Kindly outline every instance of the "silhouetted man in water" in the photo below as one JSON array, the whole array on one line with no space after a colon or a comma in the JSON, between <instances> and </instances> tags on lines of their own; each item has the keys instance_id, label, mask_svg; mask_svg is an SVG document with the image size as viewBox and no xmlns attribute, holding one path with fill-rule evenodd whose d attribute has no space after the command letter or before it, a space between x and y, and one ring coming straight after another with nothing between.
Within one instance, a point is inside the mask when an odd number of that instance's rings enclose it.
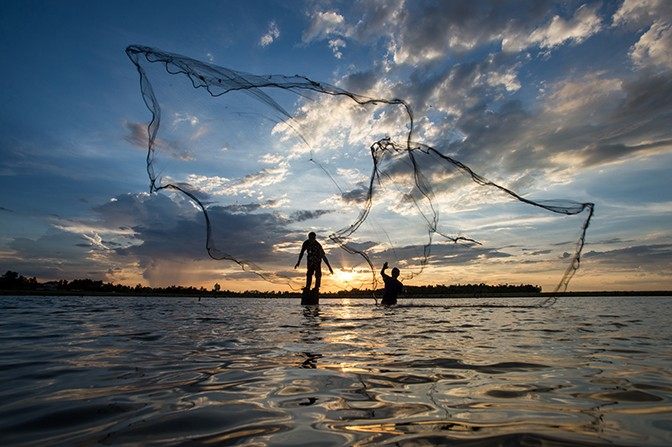
<instances>
[{"instance_id":1,"label":"silhouetted man in water","mask_svg":"<svg viewBox=\"0 0 672 447\"><path fill-rule=\"evenodd\" d=\"M299 266L305 251L307 251L307 264L306 283L305 290L310 290L313 274L315 275L315 290L318 292L321 284L321 278L322 274L321 269L321 263L323 259L332 275L333 271L327 259L324 251L320 243L316 239L316 235L313 231L308 234L308 240L304 241L295 268Z\"/></svg>"},{"instance_id":2,"label":"silhouetted man in water","mask_svg":"<svg viewBox=\"0 0 672 447\"><path fill-rule=\"evenodd\" d=\"M403 284L397 279L400 274L400 270L396 267L391 270L392 276L387 275L385 271L388 267L388 263L385 262L380 272L385 284L383 298L381 304L386 305L392 305L397 304L397 298L398 294L403 292Z\"/></svg>"}]
</instances>

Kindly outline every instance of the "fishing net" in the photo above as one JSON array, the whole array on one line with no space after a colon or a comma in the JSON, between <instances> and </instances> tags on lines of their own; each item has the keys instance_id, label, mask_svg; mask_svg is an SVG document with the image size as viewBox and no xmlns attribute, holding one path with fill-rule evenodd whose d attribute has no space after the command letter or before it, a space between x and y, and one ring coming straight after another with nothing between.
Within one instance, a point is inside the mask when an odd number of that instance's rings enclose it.
<instances>
[{"instance_id":1,"label":"fishing net","mask_svg":"<svg viewBox=\"0 0 672 447\"><path fill-rule=\"evenodd\" d=\"M224 276L233 279L240 273L299 289L304 283L303 272L291 269L308 231L316 231L336 272L331 289L378 288L378 270L385 260L401 268L403 282L412 283L424 271L423 281L432 283L487 277L489 272L500 271L500 279L523 277L531 271L557 271L555 291L565 291L579 264L594 205L570 200L533 200L506 187L504 182L495 183L441 149L416 142L415 116L404 99L368 97L302 76L252 75L136 44L125 51L139 73L142 98L152 115L148 123L127 122L131 140L146 145L150 194L161 191L189 198L193 214L204 218L205 248L211 259L229 261L222 270ZM583 220L571 223L559 216L581 215Z\"/></svg>"}]
</instances>

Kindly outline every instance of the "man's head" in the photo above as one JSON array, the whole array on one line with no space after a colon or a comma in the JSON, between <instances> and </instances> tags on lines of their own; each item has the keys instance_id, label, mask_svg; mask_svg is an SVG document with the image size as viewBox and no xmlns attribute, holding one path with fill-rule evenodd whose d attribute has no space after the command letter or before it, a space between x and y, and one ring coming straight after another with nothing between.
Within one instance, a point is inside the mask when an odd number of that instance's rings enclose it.
<instances>
[{"instance_id":1,"label":"man's head","mask_svg":"<svg viewBox=\"0 0 672 447\"><path fill-rule=\"evenodd\" d=\"M396 267L395 267L391 270L391 274L393 278L395 278L399 277L400 273L400 270Z\"/></svg>"},{"instance_id":2,"label":"man's head","mask_svg":"<svg viewBox=\"0 0 672 447\"><path fill-rule=\"evenodd\" d=\"M310 232L308 235L309 240L315 240L316 238L316 233L314 232Z\"/></svg>"}]
</instances>

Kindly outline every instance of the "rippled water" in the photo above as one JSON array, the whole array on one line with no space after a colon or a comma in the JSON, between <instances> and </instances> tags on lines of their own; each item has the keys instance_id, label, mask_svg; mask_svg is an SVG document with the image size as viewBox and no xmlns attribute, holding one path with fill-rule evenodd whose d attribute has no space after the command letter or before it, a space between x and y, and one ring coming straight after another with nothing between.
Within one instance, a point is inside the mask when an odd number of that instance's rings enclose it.
<instances>
[{"instance_id":1,"label":"rippled water","mask_svg":"<svg viewBox=\"0 0 672 447\"><path fill-rule=\"evenodd\" d=\"M120 445L185 444L321 445L390 444L513 445L522 443L556 445L672 445L672 299L651 297L609 298L562 298L551 308L528 308L537 300L405 300L409 307L376 308L367 300L326 300L318 307L301 307L296 300L69 297L0 297L0 444L5 445L88 445L97 443ZM482 303L519 307L464 307Z\"/></svg>"}]
</instances>

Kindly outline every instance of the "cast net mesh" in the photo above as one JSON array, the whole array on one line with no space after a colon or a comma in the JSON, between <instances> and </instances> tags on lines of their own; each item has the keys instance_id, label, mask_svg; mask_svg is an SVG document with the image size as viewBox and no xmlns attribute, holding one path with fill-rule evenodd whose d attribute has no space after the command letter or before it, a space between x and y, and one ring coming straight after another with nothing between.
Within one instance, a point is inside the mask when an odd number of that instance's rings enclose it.
<instances>
[{"instance_id":1,"label":"cast net mesh","mask_svg":"<svg viewBox=\"0 0 672 447\"><path fill-rule=\"evenodd\" d=\"M564 200L531 199L505 186L505 181L494 182L440 149L416 141L415 120L411 107L402 99L368 97L302 76L258 75L244 73L148 47L132 45L125 50L140 75L141 95L152 117L143 129L150 193L162 191L188 197L194 212L205 219L205 248L212 259L230 261L229 278L235 278L236 272L299 289L304 281L302 272L291 269L307 231L316 231L337 274L331 288L378 288L377 272L384 261L401 268L403 282L412 283L424 271L423 282L473 281L505 268L501 283L536 270L541 273L562 269L554 290L563 292L578 269L587 231L595 204ZM583 214L579 222L567 216Z\"/></svg>"}]
</instances>

